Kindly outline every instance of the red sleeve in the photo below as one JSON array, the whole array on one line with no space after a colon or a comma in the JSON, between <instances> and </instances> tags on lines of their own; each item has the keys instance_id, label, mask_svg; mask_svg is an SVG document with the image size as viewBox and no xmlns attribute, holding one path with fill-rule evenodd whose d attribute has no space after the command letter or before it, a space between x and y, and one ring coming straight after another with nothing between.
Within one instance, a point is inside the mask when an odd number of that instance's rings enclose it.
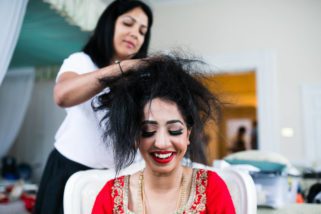
<instances>
[{"instance_id":1,"label":"red sleeve","mask_svg":"<svg viewBox=\"0 0 321 214\"><path fill-rule=\"evenodd\" d=\"M92 214L112 214L113 206L113 200L111 194L111 189L114 184L114 179L109 181L108 181L103 188L99 193L96 198L92 211Z\"/></svg>"},{"instance_id":2,"label":"red sleeve","mask_svg":"<svg viewBox=\"0 0 321 214\"><path fill-rule=\"evenodd\" d=\"M209 171L208 172L208 185L206 191L207 200L206 207L207 213L220 214L236 214L235 210L234 205L232 201L231 196L227 187L225 183L215 172Z\"/></svg>"}]
</instances>

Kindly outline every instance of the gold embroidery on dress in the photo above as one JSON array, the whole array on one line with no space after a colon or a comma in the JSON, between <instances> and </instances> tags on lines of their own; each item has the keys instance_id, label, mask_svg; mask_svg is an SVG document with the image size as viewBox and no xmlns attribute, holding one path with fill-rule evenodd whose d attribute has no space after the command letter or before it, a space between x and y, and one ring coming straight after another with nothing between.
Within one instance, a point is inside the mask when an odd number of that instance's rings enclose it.
<instances>
[{"instance_id":1,"label":"gold embroidery on dress","mask_svg":"<svg viewBox=\"0 0 321 214\"><path fill-rule=\"evenodd\" d=\"M194 202L192 206L190 206L189 210L186 210L185 214L197 214L205 210L206 208L206 197L207 179L207 172L206 170L198 169L197 172L201 174L199 176L193 184L194 183L196 183L195 191L196 193L195 197L193 197L193 202Z\"/></svg>"},{"instance_id":2,"label":"gold embroidery on dress","mask_svg":"<svg viewBox=\"0 0 321 214\"><path fill-rule=\"evenodd\" d=\"M185 207L184 208L185 212L183 213L189 213L193 203L194 203L196 191L197 182L196 178L198 169L197 171L197 169L193 169L192 175L192 179L191 184L190 195Z\"/></svg>"},{"instance_id":3,"label":"gold embroidery on dress","mask_svg":"<svg viewBox=\"0 0 321 214\"><path fill-rule=\"evenodd\" d=\"M206 192L208 175L206 170L198 169L193 169L192 178L192 182L190 194L189 198L185 206L180 208L179 211L184 210L183 212L176 212L174 213L194 214L198 214L206 209ZM120 178L115 179L114 184L112 188L112 197L114 198L114 202L113 213L118 214L122 213L129 214L135 214L128 209L129 181L129 176L124 176L124 185L122 185ZM199 172L201 174L198 176Z\"/></svg>"},{"instance_id":4,"label":"gold embroidery on dress","mask_svg":"<svg viewBox=\"0 0 321 214\"><path fill-rule=\"evenodd\" d=\"M124 199L123 206L123 210L125 214L134 214L134 212L130 211L128 208L129 198L128 200L129 194L129 185L130 175L126 175L128 176L125 176L124 182L123 193L123 201Z\"/></svg>"},{"instance_id":5,"label":"gold embroidery on dress","mask_svg":"<svg viewBox=\"0 0 321 214\"><path fill-rule=\"evenodd\" d=\"M121 183L121 178L116 178L114 181L114 185L112 187L112 196L114 199L113 213L117 214L121 214L122 213L120 207L122 206L123 198L123 187Z\"/></svg>"}]
</instances>

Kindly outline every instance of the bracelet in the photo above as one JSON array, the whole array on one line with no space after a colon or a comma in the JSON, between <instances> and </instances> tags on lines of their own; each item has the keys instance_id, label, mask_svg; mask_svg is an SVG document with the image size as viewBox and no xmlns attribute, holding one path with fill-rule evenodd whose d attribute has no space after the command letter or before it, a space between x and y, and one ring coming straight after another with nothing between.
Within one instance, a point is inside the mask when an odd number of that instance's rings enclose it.
<instances>
[{"instance_id":1,"label":"bracelet","mask_svg":"<svg viewBox=\"0 0 321 214\"><path fill-rule=\"evenodd\" d=\"M115 60L114 62L116 65L117 63L121 72L121 75L125 75L124 74L123 70L120 64L122 62L118 60Z\"/></svg>"}]
</instances>

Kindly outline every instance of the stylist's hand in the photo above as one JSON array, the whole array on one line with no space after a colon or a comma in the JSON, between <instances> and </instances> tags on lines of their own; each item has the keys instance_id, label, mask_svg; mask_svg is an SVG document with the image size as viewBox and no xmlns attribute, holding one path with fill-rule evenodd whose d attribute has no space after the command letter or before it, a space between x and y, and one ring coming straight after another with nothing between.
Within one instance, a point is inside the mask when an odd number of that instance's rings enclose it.
<instances>
[{"instance_id":1,"label":"stylist's hand","mask_svg":"<svg viewBox=\"0 0 321 214\"><path fill-rule=\"evenodd\" d=\"M120 68L125 73L129 70L136 67L137 66L143 65L144 61L145 60L139 59L127 59L129 60L124 60L122 61L118 64L116 64L117 68L115 69L119 69L121 75L121 73Z\"/></svg>"}]
</instances>

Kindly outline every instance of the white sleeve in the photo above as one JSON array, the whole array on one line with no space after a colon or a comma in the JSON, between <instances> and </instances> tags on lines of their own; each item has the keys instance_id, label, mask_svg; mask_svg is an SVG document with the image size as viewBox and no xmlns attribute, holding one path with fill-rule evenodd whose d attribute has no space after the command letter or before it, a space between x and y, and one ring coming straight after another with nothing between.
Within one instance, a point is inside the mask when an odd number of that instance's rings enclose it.
<instances>
[{"instance_id":1,"label":"white sleeve","mask_svg":"<svg viewBox=\"0 0 321 214\"><path fill-rule=\"evenodd\" d=\"M97 68L92 61L90 57L86 54L82 52L79 52L71 54L68 58L67 58L64 60L62 66L61 66L56 78L56 82L58 79L58 78L62 73L70 71L78 74L82 74L90 72L97 69Z\"/></svg>"}]
</instances>

